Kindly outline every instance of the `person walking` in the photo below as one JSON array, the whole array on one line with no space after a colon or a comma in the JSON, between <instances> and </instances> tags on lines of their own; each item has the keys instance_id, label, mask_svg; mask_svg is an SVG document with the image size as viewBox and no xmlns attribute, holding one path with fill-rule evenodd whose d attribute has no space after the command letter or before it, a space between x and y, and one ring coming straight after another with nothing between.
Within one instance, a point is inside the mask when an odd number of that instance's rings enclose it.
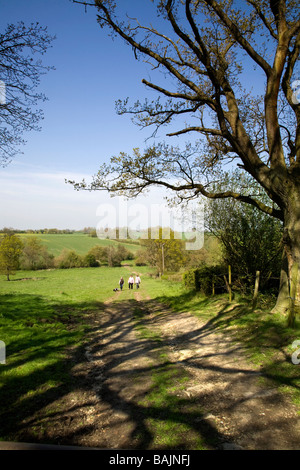
<instances>
[{"instance_id":1,"label":"person walking","mask_svg":"<svg viewBox=\"0 0 300 470\"><path fill-rule=\"evenodd\" d=\"M131 275L128 280L129 289L133 289L134 279L132 275Z\"/></svg>"},{"instance_id":2,"label":"person walking","mask_svg":"<svg viewBox=\"0 0 300 470\"><path fill-rule=\"evenodd\" d=\"M119 285L121 290L123 289L124 282L124 278L122 276L119 281Z\"/></svg>"},{"instance_id":3,"label":"person walking","mask_svg":"<svg viewBox=\"0 0 300 470\"><path fill-rule=\"evenodd\" d=\"M136 288L139 289L139 286L141 282L140 276L138 275L137 274L135 280Z\"/></svg>"}]
</instances>

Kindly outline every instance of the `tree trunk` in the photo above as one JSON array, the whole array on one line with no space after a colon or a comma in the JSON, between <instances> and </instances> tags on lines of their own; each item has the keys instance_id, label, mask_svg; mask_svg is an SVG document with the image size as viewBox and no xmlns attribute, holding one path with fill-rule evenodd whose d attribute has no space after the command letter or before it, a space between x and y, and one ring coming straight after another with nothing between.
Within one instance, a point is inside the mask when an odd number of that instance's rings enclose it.
<instances>
[{"instance_id":1,"label":"tree trunk","mask_svg":"<svg viewBox=\"0 0 300 470\"><path fill-rule=\"evenodd\" d=\"M258 295L259 287L259 285L260 271L256 271L256 275L255 284L254 293L252 302L252 306L253 310L256 308Z\"/></svg>"},{"instance_id":2,"label":"tree trunk","mask_svg":"<svg viewBox=\"0 0 300 470\"><path fill-rule=\"evenodd\" d=\"M288 263L286 254L285 249L283 252L281 270L280 274L279 291L277 299L276 304L272 311L274 313L279 313L284 314L288 311L289 305L289 274Z\"/></svg>"},{"instance_id":3,"label":"tree trunk","mask_svg":"<svg viewBox=\"0 0 300 470\"><path fill-rule=\"evenodd\" d=\"M290 305L287 322L288 327L292 327L292 329L295 325L296 318L295 301L296 301L295 296L297 287L297 283L299 267L297 263L294 263L292 269L291 273L290 288Z\"/></svg>"},{"instance_id":4,"label":"tree trunk","mask_svg":"<svg viewBox=\"0 0 300 470\"><path fill-rule=\"evenodd\" d=\"M291 275L294 264L298 265L298 278L295 290L295 308L300 305L300 234L300 189L295 185L292 190L289 191L289 196L284 215L283 238L284 251L282 265L279 292L276 305L273 311L283 313L287 313L290 307L291 287Z\"/></svg>"}]
</instances>

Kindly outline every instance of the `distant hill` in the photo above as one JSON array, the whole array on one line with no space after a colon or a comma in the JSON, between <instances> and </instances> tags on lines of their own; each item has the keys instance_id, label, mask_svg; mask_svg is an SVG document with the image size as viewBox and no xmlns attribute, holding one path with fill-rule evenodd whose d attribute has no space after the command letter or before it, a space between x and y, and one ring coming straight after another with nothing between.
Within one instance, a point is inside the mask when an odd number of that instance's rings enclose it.
<instances>
[{"instance_id":1,"label":"distant hill","mask_svg":"<svg viewBox=\"0 0 300 470\"><path fill-rule=\"evenodd\" d=\"M55 256L59 255L63 249L75 250L79 255L85 255L95 245L107 246L111 245L116 246L121 243L128 250L135 254L140 247L136 242L130 243L130 240L121 241L106 239L100 239L96 237L91 237L84 233L76 232L77 233L65 234L18 234L22 239L26 239L27 237L34 236L41 240L43 244L47 247L49 252Z\"/></svg>"}]
</instances>

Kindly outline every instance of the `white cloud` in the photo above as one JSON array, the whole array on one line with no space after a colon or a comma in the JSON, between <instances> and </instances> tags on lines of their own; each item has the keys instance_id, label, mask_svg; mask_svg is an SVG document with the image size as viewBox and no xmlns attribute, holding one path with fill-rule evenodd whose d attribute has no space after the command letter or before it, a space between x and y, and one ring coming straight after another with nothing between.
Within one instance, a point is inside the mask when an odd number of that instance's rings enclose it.
<instances>
[{"instance_id":1,"label":"white cloud","mask_svg":"<svg viewBox=\"0 0 300 470\"><path fill-rule=\"evenodd\" d=\"M1 199L0 220L0 228L11 227L18 229L64 228L80 230L87 226L100 227L106 227L127 226L133 230L142 229L159 225L172 227L179 231L183 221L174 219L176 213L169 210L164 199L166 193L164 189L154 188L148 193L133 200L114 197L103 191L75 191L72 185L64 183L66 179L80 181L84 178L89 182L90 176L79 173L66 171L48 171L44 168L17 163L0 170L0 195Z\"/></svg>"},{"instance_id":2,"label":"white cloud","mask_svg":"<svg viewBox=\"0 0 300 470\"><path fill-rule=\"evenodd\" d=\"M73 178L80 181L82 179L82 175L59 172L52 172L27 170L21 171L14 166L0 170L0 195L1 199L0 220L0 226L8 226L21 229L32 228L54 227L61 228L73 228L80 229L87 225L96 225L96 209L103 199L108 199L107 195L82 191L81 192L75 191L73 187L65 183L65 178Z\"/></svg>"},{"instance_id":3,"label":"white cloud","mask_svg":"<svg viewBox=\"0 0 300 470\"><path fill-rule=\"evenodd\" d=\"M48 227L80 229L86 226L97 226L101 221L101 208L107 207L111 209L108 213L105 224L112 225L126 220L134 224L140 225L144 228L148 225L151 205L164 203L162 191L154 190L147 195L127 203L128 213L119 218L123 209L121 198L112 198L104 191L75 191L72 185L65 183L65 179L80 181L84 178L88 181L90 176L67 171L51 172L39 167L15 164L0 171L0 196L2 202L0 212L0 228L7 226L19 229L35 229ZM135 214L136 209L140 212Z\"/></svg>"}]
</instances>

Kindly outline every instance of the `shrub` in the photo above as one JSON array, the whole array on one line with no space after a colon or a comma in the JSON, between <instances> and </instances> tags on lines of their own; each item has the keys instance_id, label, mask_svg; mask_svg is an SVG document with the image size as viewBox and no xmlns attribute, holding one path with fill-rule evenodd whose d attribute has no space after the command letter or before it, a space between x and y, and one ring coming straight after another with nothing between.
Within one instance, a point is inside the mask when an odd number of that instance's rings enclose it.
<instances>
[{"instance_id":1,"label":"shrub","mask_svg":"<svg viewBox=\"0 0 300 470\"><path fill-rule=\"evenodd\" d=\"M226 275L226 269L223 265L216 266L205 266L190 270L183 274L183 281L186 287L195 290L200 291L206 295L211 295L213 291L213 287L215 293L221 293L226 292L226 288L225 284L224 275Z\"/></svg>"},{"instance_id":2,"label":"shrub","mask_svg":"<svg viewBox=\"0 0 300 470\"><path fill-rule=\"evenodd\" d=\"M82 257L73 250L64 249L61 253L56 259L55 262L56 266L60 269L66 269L70 268L83 267L84 265L84 261Z\"/></svg>"},{"instance_id":3,"label":"shrub","mask_svg":"<svg viewBox=\"0 0 300 470\"><path fill-rule=\"evenodd\" d=\"M90 249L87 256L89 255L93 256L98 263L98 265L107 264L108 254L108 249L107 247L103 247L99 245L96 245Z\"/></svg>"},{"instance_id":4,"label":"shrub","mask_svg":"<svg viewBox=\"0 0 300 470\"><path fill-rule=\"evenodd\" d=\"M126 248L119 245L117 248L111 246L108 248L107 255L108 266L112 267L116 267L121 266L121 262L125 259L126 259Z\"/></svg>"},{"instance_id":5,"label":"shrub","mask_svg":"<svg viewBox=\"0 0 300 470\"><path fill-rule=\"evenodd\" d=\"M96 258L92 253L88 253L84 258L84 265L88 267L96 267L100 266L100 264L98 260Z\"/></svg>"},{"instance_id":6,"label":"shrub","mask_svg":"<svg viewBox=\"0 0 300 470\"><path fill-rule=\"evenodd\" d=\"M146 266L147 264L147 259L146 261L145 256L146 254L144 249L139 249L136 254L136 257L135 262L136 266Z\"/></svg>"},{"instance_id":7,"label":"shrub","mask_svg":"<svg viewBox=\"0 0 300 470\"><path fill-rule=\"evenodd\" d=\"M33 270L53 268L54 264L54 256L49 253L47 249L37 237L31 236L26 239L24 245L22 254L20 260L20 268L26 270Z\"/></svg>"}]
</instances>

